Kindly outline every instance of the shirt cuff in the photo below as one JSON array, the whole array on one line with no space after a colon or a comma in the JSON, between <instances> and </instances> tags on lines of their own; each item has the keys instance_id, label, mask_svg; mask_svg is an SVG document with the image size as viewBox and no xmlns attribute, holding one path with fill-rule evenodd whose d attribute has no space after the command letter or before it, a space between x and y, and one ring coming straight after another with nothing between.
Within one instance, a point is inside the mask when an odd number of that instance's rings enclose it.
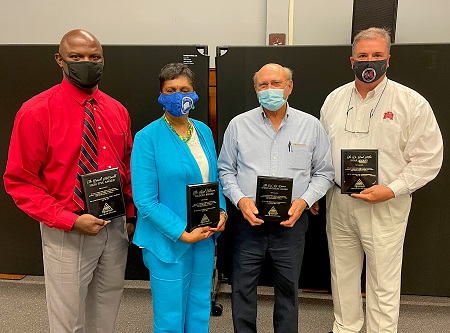
<instances>
[{"instance_id":1,"label":"shirt cuff","mask_svg":"<svg viewBox=\"0 0 450 333\"><path fill-rule=\"evenodd\" d=\"M136 217L134 204L129 204L127 205L126 206L126 217L129 218L134 218Z\"/></svg>"},{"instance_id":2,"label":"shirt cuff","mask_svg":"<svg viewBox=\"0 0 450 333\"><path fill-rule=\"evenodd\" d=\"M317 200L315 200L312 196L308 195L306 193L299 198L303 199L307 204L307 206L308 208L312 206Z\"/></svg>"},{"instance_id":3,"label":"shirt cuff","mask_svg":"<svg viewBox=\"0 0 450 333\"><path fill-rule=\"evenodd\" d=\"M397 179L396 179L387 186L388 187L392 190L395 196L396 197L406 194L410 194L408 189L401 180Z\"/></svg>"},{"instance_id":4,"label":"shirt cuff","mask_svg":"<svg viewBox=\"0 0 450 333\"><path fill-rule=\"evenodd\" d=\"M231 194L231 200L236 207L239 208L238 203L242 198L247 197L240 191L236 191L235 193Z\"/></svg>"},{"instance_id":5,"label":"shirt cuff","mask_svg":"<svg viewBox=\"0 0 450 333\"><path fill-rule=\"evenodd\" d=\"M59 229L61 229L65 231L71 231L74 224L79 215L76 214L66 210L62 210L58 219L58 224L53 227L55 227Z\"/></svg>"}]
</instances>

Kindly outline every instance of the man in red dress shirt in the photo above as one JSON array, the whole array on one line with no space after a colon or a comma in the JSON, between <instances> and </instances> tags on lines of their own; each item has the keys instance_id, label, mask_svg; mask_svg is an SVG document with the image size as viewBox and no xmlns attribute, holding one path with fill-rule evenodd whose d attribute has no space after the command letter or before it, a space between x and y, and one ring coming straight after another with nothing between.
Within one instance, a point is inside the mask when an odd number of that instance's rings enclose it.
<instances>
[{"instance_id":1,"label":"man in red dress shirt","mask_svg":"<svg viewBox=\"0 0 450 333\"><path fill-rule=\"evenodd\" d=\"M130 159L132 144L129 114L123 105L98 89L97 85L102 75L104 61L102 48L95 36L85 30L72 30L63 36L55 59L62 70L63 78L61 83L35 96L23 104L16 116L11 138L4 180L5 189L13 198L17 206L34 219L40 222L43 251L44 270L50 331L55 333L74 332L115 332L116 319L122 295L129 237L134 230L134 226L126 223L125 217L103 220L86 213L84 207L78 205L73 197L81 146L86 103L91 101L97 139L97 157L98 171L117 167L120 173L128 218L135 217L131 194L130 173Z\"/></svg>"}]
</instances>

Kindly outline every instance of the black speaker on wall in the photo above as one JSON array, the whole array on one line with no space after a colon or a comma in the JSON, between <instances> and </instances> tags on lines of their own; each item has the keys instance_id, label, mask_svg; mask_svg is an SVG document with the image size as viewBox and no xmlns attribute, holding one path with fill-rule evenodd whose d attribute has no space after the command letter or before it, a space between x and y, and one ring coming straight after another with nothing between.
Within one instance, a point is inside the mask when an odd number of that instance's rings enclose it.
<instances>
[{"instance_id":1,"label":"black speaker on wall","mask_svg":"<svg viewBox=\"0 0 450 333\"><path fill-rule=\"evenodd\" d=\"M351 38L351 43L353 43L354 37L361 31L371 27L385 28L389 30L391 37L391 42L395 43L395 37L398 5L398 0L354 0L353 9L352 31Z\"/></svg>"}]
</instances>

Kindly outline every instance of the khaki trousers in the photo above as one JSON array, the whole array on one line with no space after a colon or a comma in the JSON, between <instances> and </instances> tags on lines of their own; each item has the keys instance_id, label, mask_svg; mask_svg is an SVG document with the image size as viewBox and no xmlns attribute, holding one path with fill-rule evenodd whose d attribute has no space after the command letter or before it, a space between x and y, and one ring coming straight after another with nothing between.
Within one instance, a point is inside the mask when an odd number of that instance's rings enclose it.
<instances>
[{"instance_id":1,"label":"khaki trousers","mask_svg":"<svg viewBox=\"0 0 450 333\"><path fill-rule=\"evenodd\" d=\"M382 203L370 204L340 193L340 189L335 186L327 194L327 232L330 260L332 289L335 321L333 328L333 333L349 333L360 332L364 322L361 292L361 277L364 255L366 256L366 311L367 333L396 333L399 313L401 274L403 247L408 217L411 205L411 196L405 195Z\"/></svg>"},{"instance_id":2,"label":"khaki trousers","mask_svg":"<svg viewBox=\"0 0 450 333\"><path fill-rule=\"evenodd\" d=\"M123 291L128 245L128 238L126 230L124 216L113 220L95 236L86 236L75 231L67 232L57 229L48 227L41 222L41 231L47 304L50 329L50 333L112 333L116 331L116 319Z\"/></svg>"}]
</instances>

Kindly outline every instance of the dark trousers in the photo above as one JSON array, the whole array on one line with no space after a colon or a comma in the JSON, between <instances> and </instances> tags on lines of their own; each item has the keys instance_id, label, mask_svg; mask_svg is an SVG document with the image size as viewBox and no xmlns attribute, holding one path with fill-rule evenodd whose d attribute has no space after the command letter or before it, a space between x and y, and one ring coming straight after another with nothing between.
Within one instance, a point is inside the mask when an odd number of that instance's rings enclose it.
<instances>
[{"instance_id":1,"label":"dark trousers","mask_svg":"<svg viewBox=\"0 0 450 333\"><path fill-rule=\"evenodd\" d=\"M308 226L308 218L305 211L292 228L280 226L278 222L266 222L260 226L252 226L240 215L236 222L236 236L234 242L231 282L232 286L232 308L234 332L239 333L257 332L256 326L257 308L257 290L258 280L267 255L273 264L274 302L273 324L275 333L285 333L298 332L298 286L305 243L305 236Z\"/></svg>"}]
</instances>

